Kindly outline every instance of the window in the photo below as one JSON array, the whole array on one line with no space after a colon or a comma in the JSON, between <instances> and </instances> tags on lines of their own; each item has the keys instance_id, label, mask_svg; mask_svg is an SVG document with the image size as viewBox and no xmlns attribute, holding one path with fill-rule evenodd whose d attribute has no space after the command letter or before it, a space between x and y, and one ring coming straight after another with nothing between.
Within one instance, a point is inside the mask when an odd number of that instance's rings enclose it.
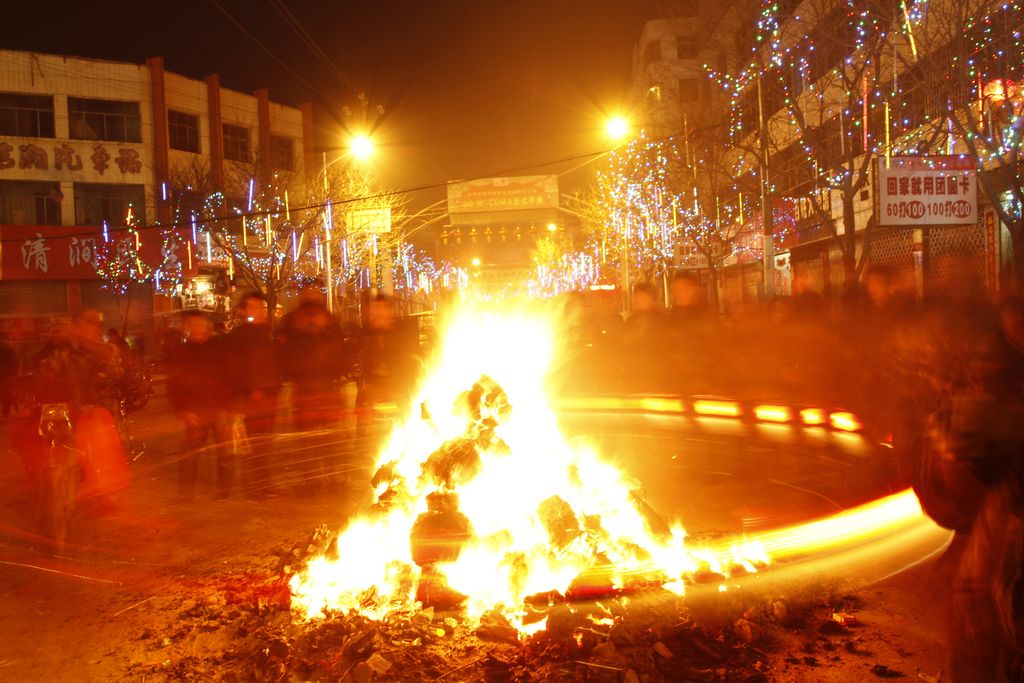
<instances>
[{"instance_id":1,"label":"window","mask_svg":"<svg viewBox=\"0 0 1024 683\"><path fill-rule=\"evenodd\" d=\"M683 103L695 103L699 102L701 89L700 79L692 77L679 79L679 101Z\"/></svg>"},{"instance_id":2,"label":"window","mask_svg":"<svg viewBox=\"0 0 1024 683\"><path fill-rule=\"evenodd\" d=\"M75 207L75 221L77 225L99 226L105 220L111 225L124 225L128 209L131 205L143 221L145 202L144 186L138 185L113 185L82 183L75 183L74 191Z\"/></svg>"},{"instance_id":3,"label":"window","mask_svg":"<svg viewBox=\"0 0 1024 683\"><path fill-rule=\"evenodd\" d=\"M699 47L697 36L676 36L676 59L696 59L698 55Z\"/></svg>"},{"instance_id":4,"label":"window","mask_svg":"<svg viewBox=\"0 0 1024 683\"><path fill-rule=\"evenodd\" d=\"M195 153L200 153L199 116L170 110L168 110L168 128L170 148Z\"/></svg>"},{"instance_id":5,"label":"window","mask_svg":"<svg viewBox=\"0 0 1024 683\"><path fill-rule=\"evenodd\" d=\"M647 66L653 62L661 59L661 45L660 40L656 39L650 42L645 48L642 61L643 66Z\"/></svg>"},{"instance_id":6,"label":"window","mask_svg":"<svg viewBox=\"0 0 1024 683\"><path fill-rule=\"evenodd\" d=\"M71 139L135 142L141 142L141 122L138 102L114 101L68 97L68 108L70 135Z\"/></svg>"},{"instance_id":7,"label":"window","mask_svg":"<svg viewBox=\"0 0 1024 683\"><path fill-rule=\"evenodd\" d=\"M249 129L244 127L225 123L223 126L224 158L229 160L246 163L250 162L250 134Z\"/></svg>"},{"instance_id":8,"label":"window","mask_svg":"<svg viewBox=\"0 0 1024 683\"><path fill-rule=\"evenodd\" d=\"M271 161L273 169L290 170L294 170L293 145L293 140L287 137L271 135Z\"/></svg>"},{"instance_id":9,"label":"window","mask_svg":"<svg viewBox=\"0 0 1024 683\"><path fill-rule=\"evenodd\" d=\"M45 190L37 190L34 197L35 209L35 225L61 225L61 202L62 196L58 185Z\"/></svg>"},{"instance_id":10,"label":"window","mask_svg":"<svg viewBox=\"0 0 1024 683\"><path fill-rule=\"evenodd\" d=\"M0 181L0 223L16 225L61 225L61 204L62 196L59 184L21 181Z\"/></svg>"},{"instance_id":11,"label":"window","mask_svg":"<svg viewBox=\"0 0 1024 683\"><path fill-rule=\"evenodd\" d=\"M52 97L10 93L0 93L0 134L4 135L28 137L55 137L54 128L54 110Z\"/></svg>"}]
</instances>

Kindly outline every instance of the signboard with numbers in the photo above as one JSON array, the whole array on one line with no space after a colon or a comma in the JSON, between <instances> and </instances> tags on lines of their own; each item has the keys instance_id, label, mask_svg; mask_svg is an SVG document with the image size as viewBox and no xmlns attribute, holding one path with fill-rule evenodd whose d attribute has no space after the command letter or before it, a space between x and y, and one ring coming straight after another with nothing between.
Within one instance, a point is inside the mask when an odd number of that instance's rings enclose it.
<instances>
[{"instance_id":1,"label":"signboard with numbers","mask_svg":"<svg viewBox=\"0 0 1024 683\"><path fill-rule=\"evenodd\" d=\"M888 167L884 158L878 159L878 224L884 226L923 227L978 224L976 169L973 160L954 156L899 156L891 158Z\"/></svg>"}]
</instances>

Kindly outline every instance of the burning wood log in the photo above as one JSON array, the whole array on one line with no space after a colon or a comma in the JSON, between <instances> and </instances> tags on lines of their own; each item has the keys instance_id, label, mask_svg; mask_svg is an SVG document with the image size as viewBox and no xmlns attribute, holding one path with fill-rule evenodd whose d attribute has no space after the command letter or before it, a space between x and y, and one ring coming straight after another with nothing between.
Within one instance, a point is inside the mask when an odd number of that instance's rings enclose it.
<instances>
[{"instance_id":1,"label":"burning wood log","mask_svg":"<svg viewBox=\"0 0 1024 683\"><path fill-rule=\"evenodd\" d=\"M471 536L470 520L458 510L458 496L453 492L435 491L427 496L428 511L420 514L412 528L410 542L413 561L422 568L429 568L441 562L451 562L457 560L462 547Z\"/></svg>"}]
</instances>

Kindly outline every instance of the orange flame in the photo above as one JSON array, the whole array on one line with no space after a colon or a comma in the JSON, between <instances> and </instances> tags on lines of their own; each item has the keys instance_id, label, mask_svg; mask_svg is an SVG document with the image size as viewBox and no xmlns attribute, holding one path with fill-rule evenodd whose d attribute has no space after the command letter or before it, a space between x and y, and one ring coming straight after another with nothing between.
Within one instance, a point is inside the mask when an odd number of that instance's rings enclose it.
<instances>
[{"instance_id":1,"label":"orange flame","mask_svg":"<svg viewBox=\"0 0 1024 683\"><path fill-rule=\"evenodd\" d=\"M681 593L686 579L700 570L726 576L735 570L753 571L768 560L757 544L741 544L719 549L690 550L683 527L659 528L637 495L638 485L582 443L569 442L560 431L542 384L554 351L554 324L542 317L520 313L493 314L468 312L459 316L448 329L438 365L420 390L415 409L393 432L379 457L376 492L381 513L353 520L337 539L337 558L319 557L290 579L294 606L311 619L328 610L355 610L374 619L414 605L427 574L463 596L466 615L471 619L497 609L523 634L544 628L542 623L525 624L524 598L553 591L565 594L584 577L613 589L642 579ZM680 409L681 402L669 399L641 408ZM423 534L440 526L441 534Z\"/></svg>"}]
</instances>

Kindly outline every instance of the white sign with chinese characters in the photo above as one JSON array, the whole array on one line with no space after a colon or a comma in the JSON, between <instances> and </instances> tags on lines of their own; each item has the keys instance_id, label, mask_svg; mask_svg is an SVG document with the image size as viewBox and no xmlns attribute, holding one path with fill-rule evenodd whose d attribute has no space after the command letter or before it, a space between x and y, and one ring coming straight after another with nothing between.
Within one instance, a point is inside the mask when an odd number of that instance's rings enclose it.
<instances>
[{"instance_id":1,"label":"white sign with chinese characters","mask_svg":"<svg viewBox=\"0 0 1024 683\"><path fill-rule=\"evenodd\" d=\"M878 179L878 224L884 226L924 227L929 226L971 225L978 223L976 170L972 160L954 156L907 156L891 158L888 167L884 158L879 159Z\"/></svg>"},{"instance_id":2,"label":"white sign with chinese characters","mask_svg":"<svg viewBox=\"0 0 1024 683\"><path fill-rule=\"evenodd\" d=\"M385 207L374 209L356 209L347 213L347 226L350 234L383 234L391 231L391 207Z\"/></svg>"}]
</instances>

